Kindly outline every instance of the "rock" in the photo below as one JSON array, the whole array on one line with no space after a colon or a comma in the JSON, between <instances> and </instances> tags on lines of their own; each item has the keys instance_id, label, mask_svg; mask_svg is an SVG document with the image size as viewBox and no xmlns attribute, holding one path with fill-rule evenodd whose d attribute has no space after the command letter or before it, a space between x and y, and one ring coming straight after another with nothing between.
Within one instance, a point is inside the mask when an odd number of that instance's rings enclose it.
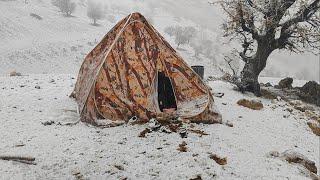
<instances>
[{"instance_id":1,"label":"rock","mask_svg":"<svg viewBox=\"0 0 320 180\"><path fill-rule=\"evenodd\" d=\"M147 133L153 132L149 129L147 127L146 129L140 132L138 137L145 138Z\"/></svg>"},{"instance_id":2,"label":"rock","mask_svg":"<svg viewBox=\"0 0 320 180\"><path fill-rule=\"evenodd\" d=\"M290 105L295 106L300 106L304 103L302 101L298 100L293 100L289 102Z\"/></svg>"},{"instance_id":3,"label":"rock","mask_svg":"<svg viewBox=\"0 0 320 180\"><path fill-rule=\"evenodd\" d=\"M227 163L227 157L225 157L223 158L215 154L211 154L210 153L209 158L214 160L217 164L222 165L226 165Z\"/></svg>"},{"instance_id":4,"label":"rock","mask_svg":"<svg viewBox=\"0 0 320 180\"><path fill-rule=\"evenodd\" d=\"M307 122L308 125L312 131L315 135L320 136L320 124L318 122L314 121L309 121L311 122Z\"/></svg>"},{"instance_id":5,"label":"rock","mask_svg":"<svg viewBox=\"0 0 320 180\"><path fill-rule=\"evenodd\" d=\"M295 163L300 164L310 171L311 172L317 174L317 168L314 161L309 160L308 158L303 155L299 153L294 151L289 150L284 152L280 155L280 156L288 162L291 163Z\"/></svg>"},{"instance_id":6,"label":"rock","mask_svg":"<svg viewBox=\"0 0 320 180\"><path fill-rule=\"evenodd\" d=\"M150 118L148 125L150 129L154 131L157 130L161 127L161 125L156 119L152 118L151 120Z\"/></svg>"},{"instance_id":7,"label":"rock","mask_svg":"<svg viewBox=\"0 0 320 180\"><path fill-rule=\"evenodd\" d=\"M310 105L306 104L299 100L293 100L288 103L291 105L296 109L302 112L309 111L313 111L315 110L314 107L313 107Z\"/></svg>"},{"instance_id":8,"label":"rock","mask_svg":"<svg viewBox=\"0 0 320 180\"><path fill-rule=\"evenodd\" d=\"M241 106L242 106L255 110L261 110L263 108L263 104L261 102L254 100L253 100L242 99L237 102L237 104Z\"/></svg>"},{"instance_id":9,"label":"rock","mask_svg":"<svg viewBox=\"0 0 320 180\"><path fill-rule=\"evenodd\" d=\"M272 158L276 157L279 157L280 155L281 154L277 151L271 151L268 155L268 157L274 157Z\"/></svg>"},{"instance_id":10,"label":"rock","mask_svg":"<svg viewBox=\"0 0 320 180\"><path fill-rule=\"evenodd\" d=\"M121 165L114 164L116 165L113 166L119 170L123 171L124 169L125 168Z\"/></svg>"},{"instance_id":11,"label":"rock","mask_svg":"<svg viewBox=\"0 0 320 180\"><path fill-rule=\"evenodd\" d=\"M185 128L179 128L178 134L179 133L181 137L182 138L187 138L188 134L187 129Z\"/></svg>"},{"instance_id":12,"label":"rock","mask_svg":"<svg viewBox=\"0 0 320 180\"><path fill-rule=\"evenodd\" d=\"M279 89L281 89L279 85L275 85L274 88Z\"/></svg>"},{"instance_id":13,"label":"rock","mask_svg":"<svg viewBox=\"0 0 320 180\"><path fill-rule=\"evenodd\" d=\"M287 111L291 113L293 112L293 109L291 108L286 108L286 112Z\"/></svg>"},{"instance_id":14,"label":"rock","mask_svg":"<svg viewBox=\"0 0 320 180\"><path fill-rule=\"evenodd\" d=\"M222 80L227 81L231 81L232 77L233 76L228 73L225 73L221 78Z\"/></svg>"},{"instance_id":15,"label":"rock","mask_svg":"<svg viewBox=\"0 0 320 180\"><path fill-rule=\"evenodd\" d=\"M161 132L168 133L172 133L172 132L169 128L165 126L161 126L159 130Z\"/></svg>"},{"instance_id":16,"label":"rock","mask_svg":"<svg viewBox=\"0 0 320 180\"><path fill-rule=\"evenodd\" d=\"M180 145L179 143L179 147L177 149L178 151L183 152L187 152L188 148L187 149L187 144L184 140Z\"/></svg>"},{"instance_id":17,"label":"rock","mask_svg":"<svg viewBox=\"0 0 320 180\"><path fill-rule=\"evenodd\" d=\"M269 82L268 81L265 85L265 87L272 87L272 84Z\"/></svg>"},{"instance_id":18,"label":"rock","mask_svg":"<svg viewBox=\"0 0 320 180\"><path fill-rule=\"evenodd\" d=\"M14 70L12 71L11 71L9 75L12 76L21 76L21 73L17 72Z\"/></svg>"},{"instance_id":19,"label":"rock","mask_svg":"<svg viewBox=\"0 0 320 180\"><path fill-rule=\"evenodd\" d=\"M278 83L278 85L281 89L286 88L291 89L292 88L293 78L288 77L283 79Z\"/></svg>"},{"instance_id":20,"label":"rock","mask_svg":"<svg viewBox=\"0 0 320 180\"><path fill-rule=\"evenodd\" d=\"M192 180L202 180L202 179L201 175L197 175L196 177L189 179Z\"/></svg>"},{"instance_id":21,"label":"rock","mask_svg":"<svg viewBox=\"0 0 320 180\"><path fill-rule=\"evenodd\" d=\"M42 123L44 126L51 125L55 123L54 121L44 121L46 122L42 122Z\"/></svg>"},{"instance_id":22,"label":"rock","mask_svg":"<svg viewBox=\"0 0 320 180\"><path fill-rule=\"evenodd\" d=\"M262 97L263 97L267 99L276 99L277 97L275 94L270 91L266 89L261 89L261 93Z\"/></svg>"},{"instance_id":23,"label":"rock","mask_svg":"<svg viewBox=\"0 0 320 180\"><path fill-rule=\"evenodd\" d=\"M229 127L233 127L234 126L233 123L229 122L226 122L226 125Z\"/></svg>"},{"instance_id":24,"label":"rock","mask_svg":"<svg viewBox=\"0 0 320 180\"><path fill-rule=\"evenodd\" d=\"M303 87L299 88L300 92L298 94L300 98L304 101L314 104L317 104L315 105L320 106L320 84L314 81L308 81Z\"/></svg>"},{"instance_id":25,"label":"rock","mask_svg":"<svg viewBox=\"0 0 320 180\"><path fill-rule=\"evenodd\" d=\"M216 78L212 76L208 76L207 81L214 81Z\"/></svg>"}]
</instances>

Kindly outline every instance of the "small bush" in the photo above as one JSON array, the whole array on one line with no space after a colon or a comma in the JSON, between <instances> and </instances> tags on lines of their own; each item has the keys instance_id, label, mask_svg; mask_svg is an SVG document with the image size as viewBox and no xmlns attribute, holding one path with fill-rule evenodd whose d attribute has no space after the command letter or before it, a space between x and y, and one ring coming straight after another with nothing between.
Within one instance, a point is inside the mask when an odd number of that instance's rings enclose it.
<instances>
[{"instance_id":1,"label":"small bush","mask_svg":"<svg viewBox=\"0 0 320 180\"><path fill-rule=\"evenodd\" d=\"M70 0L53 0L51 1L53 5L59 8L61 12L66 14L66 16L71 16L71 14L75 11L76 5L76 3L75 3Z\"/></svg>"}]
</instances>

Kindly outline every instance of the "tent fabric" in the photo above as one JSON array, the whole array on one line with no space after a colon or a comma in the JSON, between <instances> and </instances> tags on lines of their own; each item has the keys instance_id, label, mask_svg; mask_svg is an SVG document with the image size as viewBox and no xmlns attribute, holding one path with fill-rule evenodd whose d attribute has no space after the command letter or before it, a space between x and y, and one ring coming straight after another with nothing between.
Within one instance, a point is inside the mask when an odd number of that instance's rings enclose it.
<instances>
[{"instance_id":1,"label":"tent fabric","mask_svg":"<svg viewBox=\"0 0 320 180\"><path fill-rule=\"evenodd\" d=\"M121 21L107 33L100 43L87 55L80 69L74 92L80 114L81 120L95 125L103 119L115 121L126 121L136 115L141 121L146 122L151 118L155 118L166 113L160 111L158 99L158 74L161 73L169 77L174 94L177 109L173 112L179 117L194 122L213 123L217 123L221 122L221 116L214 104L214 101L209 89L202 80L184 61L176 52L152 26L147 21L140 13L132 13Z\"/></svg>"}]
</instances>

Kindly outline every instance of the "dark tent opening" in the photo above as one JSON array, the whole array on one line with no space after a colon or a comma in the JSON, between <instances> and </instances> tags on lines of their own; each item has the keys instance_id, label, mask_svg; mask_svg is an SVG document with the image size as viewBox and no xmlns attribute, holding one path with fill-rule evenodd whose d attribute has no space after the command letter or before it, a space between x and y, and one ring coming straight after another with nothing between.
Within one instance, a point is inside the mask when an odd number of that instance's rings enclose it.
<instances>
[{"instance_id":1,"label":"dark tent opening","mask_svg":"<svg viewBox=\"0 0 320 180\"><path fill-rule=\"evenodd\" d=\"M163 112L164 109L177 109L177 106L173 89L170 79L170 78L165 75L166 74L162 72L158 72L158 101L160 110Z\"/></svg>"}]
</instances>

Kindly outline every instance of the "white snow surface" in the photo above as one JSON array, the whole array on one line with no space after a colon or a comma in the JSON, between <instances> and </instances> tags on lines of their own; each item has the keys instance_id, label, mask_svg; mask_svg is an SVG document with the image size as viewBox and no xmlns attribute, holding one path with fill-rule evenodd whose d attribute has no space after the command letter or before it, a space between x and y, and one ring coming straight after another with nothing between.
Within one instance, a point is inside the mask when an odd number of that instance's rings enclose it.
<instances>
[{"instance_id":1,"label":"white snow surface","mask_svg":"<svg viewBox=\"0 0 320 180\"><path fill-rule=\"evenodd\" d=\"M0 149L0 155L32 156L36 158L37 165L29 165L17 162L0 160L0 180L15 179L75 179L74 174L82 174L84 179L121 179L126 177L130 179L189 179L201 175L202 179L308 179L303 167L274 158L266 157L270 151L294 150L315 161L318 168L320 167L319 153L319 137L313 134L307 125L307 117L295 110L292 114L284 110L289 106L281 101L274 104L270 100L260 99L265 106L260 112L238 106L236 102L241 98L256 99L253 95L240 93L233 90L233 85L220 81L214 81L209 83L215 92L224 92L225 96L215 99L216 104L221 112L224 122L228 121L234 124L234 128L219 124L207 125L195 125L194 129L201 129L210 135L200 137L196 134L189 133L188 138L183 139L176 133L169 134L157 132L148 133L145 138L137 137L148 125L125 125L118 127L101 129L81 122L70 127L64 124L79 121L79 116L76 112L76 102L68 97L73 90L79 68L86 55L115 23L104 20L98 22L102 26L92 26L86 15L86 8L78 3L74 17L63 17L49 0L28 0L28 5L21 0L6 1L0 0ZM195 9L197 3L190 0L178 0L172 4L166 0L160 3L161 7L152 12L142 12L143 14L154 13L153 21L155 26L175 48L174 41L163 32L164 28L170 25L190 25L197 27L196 21L203 21L212 31L211 36L216 38L217 46L220 46L218 31L221 17L206 18L205 14L200 17L194 15L198 12L188 12ZM213 60L202 57L196 59L192 50L188 45L177 49L189 65L204 65L206 69L206 76L218 74ZM208 157L211 152L227 158L227 165L221 166ZM114 15L117 22L128 13L110 9L111 4L107 15ZM176 149L184 140L187 144L188 152L181 152ZM207 12L211 12L206 0L201 0L200 9L206 8ZM275 84L280 80L263 77L261 81ZM8 73L14 69L24 76L9 77ZM44 20L38 20L30 16L31 12L41 16ZM179 18L172 15L178 6L180 10L175 16L187 15ZM125 4L129 1L112 0L112 3ZM45 126L41 123L53 120L54 124ZM301 86L305 81L295 81L294 85ZM221 56L221 52L217 52L217 59ZM122 166L124 170L119 170L116 166ZM214 15L219 11L211 10ZM38 85L40 89L34 87Z\"/></svg>"},{"instance_id":2,"label":"white snow surface","mask_svg":"<svg viewBox=\"0 0 320 180\"><path fill-rule=\"evenodd\" d=\"M169 134L157 132L148 133L145 139L138 137L139 133L145 129L148 125L125 125L118 127L101 129L81 122L72 126L66 126L65 123L78 121L79 117L75 112L76 106L74 100L67 97L73 89L75 81L75 75L63 74L58 75L52 74L32 74L18 77L0 76L0 112L1 122L0 155L18 155L35 157L37 165L28 165L17 162L0 160L0 169L1 179L74 179L73 174L80 172L86 179L119 179L127 177L129 179L187 179L194 178L198 175L205 179L307 179L303 167L274 158L266 157L270 151L277 151L282 152L289 149L299 152L315 162L319 168L319 138L311 132L306 123L305 117L296 111L287 118L282 117L289 114L285 109L284 102L277 102L280 106L274 109L270 108L274 105L270 100L260 99L265 107L259 111L252 110L239 106L235 103L241 98L256 99L252 94L242 94L233 90L233 86L220 80L208 83L217 92L224 92L225 96L214 99L225 120L233 123L234 127L219 124L207 125L195 125L194 129L201 129L210 135L200 137L196 134L190 133L187 138L183 139L176 133ZM227 157L227 165L221 166L209 158L209 153L215 153L222 157ZM187 143L188 151L183 153L177 150L178 146L183 140ZM54 121L54 124L45 126L41 122ZM119 170L114 166L122 166L124 170ZM38 85L40 89L34 87Z\"/></svg>"}]
</instances>

